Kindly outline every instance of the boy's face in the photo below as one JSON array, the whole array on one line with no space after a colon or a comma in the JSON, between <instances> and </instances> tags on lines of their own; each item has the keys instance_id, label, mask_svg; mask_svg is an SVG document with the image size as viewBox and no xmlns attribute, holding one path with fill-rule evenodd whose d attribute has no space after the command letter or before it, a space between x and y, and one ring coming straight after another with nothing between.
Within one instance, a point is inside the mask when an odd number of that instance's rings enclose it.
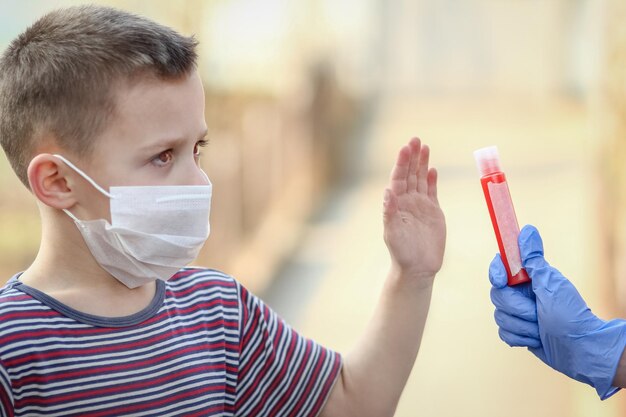
<instances>
[{"instance_id":1,"label":"boy's face","mask_svg":"<svg viewBox=\"0 0 626 417\"><path fill-rule=\"evenodd\" d=\"M132 185L198 185L207 183L198 165L198 146L204 143L206 133L204 93L199 74L195 71L181 80L160 80L152 78L143 78L130 84L129 88L121 90L117 96L115 113L102 136L97 139L89 166L91 175L98 175L97 181L103 186Z\"/></svg>"},{"instance_id":2,"label":"boy's face","mask_svg":"<svg viewBox=\"0 0 626 417\"><path fill-rule=\"evenodd\" d=\"M138 185L206 185L206 180L198 164L199 146L203 145L207 129L204 112L205 108L203 88L199 74L195 71L181 80L162 80L146 77L129 84L117 94L115 113L102 135L98 137L89 161L73 161L101 186L107 189L111 186ZM108 200L83 179L75 177L75 190L80 207L87 209L82 215L84 220L99 218L109 219Z\"/></svg>"}]
</instances>

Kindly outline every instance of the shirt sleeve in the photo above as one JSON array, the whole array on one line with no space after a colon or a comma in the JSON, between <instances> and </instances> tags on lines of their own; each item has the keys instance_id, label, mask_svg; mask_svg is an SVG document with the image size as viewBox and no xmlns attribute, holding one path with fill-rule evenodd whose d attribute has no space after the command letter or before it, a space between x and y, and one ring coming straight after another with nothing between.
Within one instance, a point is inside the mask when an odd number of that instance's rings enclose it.
<instances>
[{"instance_id":1,"label":"shirt sleeve","mask_svg":"<svg viewBox=\"0 0 626 417\"><path fill-rule=\"evenodd\" d=\"M13 405L11 385L9 377L6 371L4 366L0 362L0 417L13 417L14 414L13 409L14 409Z\"/></svg>"},{"instance_id":2,"label":"shirt sleeve","mask_svg":"<svg viewBox=\"0 0 626 417\"><path fill-rule=\"evenodd\" d=\"M235 408L237 416L263 416L312 417L318 415L325 403L341 369L341 356L300 335L289 326L259 299L247 291L243 286L239 285L241 309L240 324L240 355Z\"/></svg>"}]
</instances>

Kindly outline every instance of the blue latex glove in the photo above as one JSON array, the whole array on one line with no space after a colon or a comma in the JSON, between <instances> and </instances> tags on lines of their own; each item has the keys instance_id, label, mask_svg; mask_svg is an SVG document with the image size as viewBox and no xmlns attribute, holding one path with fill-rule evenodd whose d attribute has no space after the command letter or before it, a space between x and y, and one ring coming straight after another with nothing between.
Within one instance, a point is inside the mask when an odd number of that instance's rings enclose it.
<instances>
[{"instance_id":1,"label":"blue latex glove","mask_svg":"<svg viewBox=\"0 0 626 417\"><path fill-rule=\"evenodd\" d=\"M543 244L537 229L532 226L524 226L518 238L523 265L533 282L512 287L507 286L506 270L498 254L490 264L489 275L492 284L491 299L496 308L494 316L499 328L500 338L511 346L525 346L546 364L572 378L593 386L602 400L606 399L620 389L612 386L619 361L626 345L626 320L603 321L594 315L572 283L557 270L549 265L544 258Z\"/></svg>"}]
</instances>

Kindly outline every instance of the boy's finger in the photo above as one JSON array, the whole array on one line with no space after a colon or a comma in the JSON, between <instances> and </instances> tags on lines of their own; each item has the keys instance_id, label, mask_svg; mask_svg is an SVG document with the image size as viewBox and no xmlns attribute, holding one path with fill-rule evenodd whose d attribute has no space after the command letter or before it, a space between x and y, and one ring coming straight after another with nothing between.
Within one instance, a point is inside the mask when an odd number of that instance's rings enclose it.
<instances>
[{"instance_id":1,"label":"boy's finger","mask_svg":"<svg viewBox=\"0 0 626 417\"><path fill-rule=\"evenodd\" d=\"M391 186L392 190L396 193L402 193L406 192L407 186L407 176L409 171L410 155L411 153L409 147L405 145L400 150L397 159L396 163L392 171L390 181L391 179Z\"/></svg>"},{"instance_id":2,"label":"boy's finger","mask_svg":"<svg viewBox=\"0 0 626 417\"><path fill-rule=\"evenodd\" d=\"M437 179L438 175L436 169L434 168L430 168L428 172L427 181L428 192L428 196L436 203L438 204L437 187Z\"/></svg>"},{"instance_id":3,"label":"boy's finger","mask_svg":"<svg viewBox=\"0 0 626 417\"><path fill-rule=\"evenodd\" d=\"M419 153L419 162L417 170L417 187L415 191L425 193L428 191L428 186L427 181L428 171L429 157L430 151L428 145L423 145Z\"/></svg>"},{"instance_id":4,"label":"boy's finger","mask_svg":"<svg viewBox=\"0 0 626 417\"><path fill-rule=\"evenodd\" d=\"M385 225L391 217L397 210L397 201L393 192L389 189L385 189L383 201L383 218Z\"/></svg>"},{"instance_id":5,"label":"boy's finger","mask_svg":"<svg viewBox=\"0 0 626 417\"><path fill-rule=\"evenodd\" d=\"M411 191L417 189L417 170L420 153L421 143L418 138L412 138L408 145L411 152L410 159L409 167L407 175L407 191Z\"/></svg>"}]
</instances>

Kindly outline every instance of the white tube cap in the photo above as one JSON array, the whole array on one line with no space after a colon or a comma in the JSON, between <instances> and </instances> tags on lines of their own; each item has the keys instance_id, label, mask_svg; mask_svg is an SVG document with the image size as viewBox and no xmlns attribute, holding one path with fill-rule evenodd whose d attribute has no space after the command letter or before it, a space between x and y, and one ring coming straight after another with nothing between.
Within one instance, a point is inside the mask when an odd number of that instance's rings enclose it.
<instances>
[{"instance_id":1,"label":"white tube cap","mask_svg":"<svg viewBox=\"0 0 626 417\"><path fill-rule=\"evenodd\" d=\"M479 172L481 177L492 174L496 172L502 172L498 150L496 146L491 146L483 148L474 151L474 155Z\"/></svg>"}]
</instances>

